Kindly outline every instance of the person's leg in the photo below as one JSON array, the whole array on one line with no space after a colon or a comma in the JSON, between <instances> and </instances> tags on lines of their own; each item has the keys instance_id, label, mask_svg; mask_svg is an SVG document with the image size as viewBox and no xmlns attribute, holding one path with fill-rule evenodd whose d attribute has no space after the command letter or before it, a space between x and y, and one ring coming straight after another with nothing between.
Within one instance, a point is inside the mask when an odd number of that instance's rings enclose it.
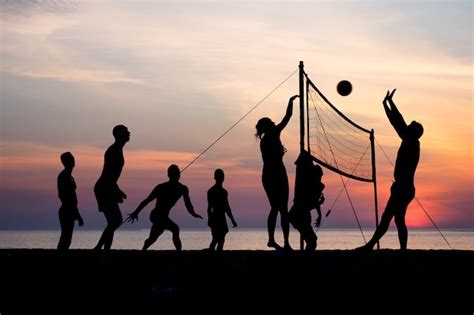
<instances>
[{"instance_id":1,"label":"person's leg","mask_svg":"<svg viewBox=\"0 0 474 315\"><path fill-rule=\"evenodd\" d=\"M96 199L98 207L99 212L103 212L105 217L105 211L109 210L108 209L107 199L108 201L108 199L106 194L102 191L102 187L96 183L94 187L94 192ZM94 248L94 250L101 250L104 244L105 238L104 234L106 230L104 230L100 237L98 242Z\"/></svg>"},{"instance_id":2,"label":"person's leg","mask_svg":"<svg viewBox=\"0 0 474 315\"><path fill-rule=\"evenodd\" d=\"M267 245L269 247L280 247L276 242L274 236L276 225L278 210L277 209L272 207L269 214L267 219L268 239L269 239Z\"/></svg>"},{"instance_id":3,"label":"person's leg","mask_svg":"<svg viewBox=\"0 0 474 315\"><path fill-rule=\"evenodd\" d=\"M225 234L223 235L221 235L218 240L217 245L217 246L216 250L218 251L222 251L223 249L223 248L225 241Z\"/></svg>"},{"instance_id":4,"label":"person's leg","mask_svg":"<svg viewBox=\"0 0 474 315\"><path fill-rule=\"evenodd\" d=\"M390 196L385 209L382 215L381 220L377 228L372 237L367 244L362 247L368 249L372 249L375 245L382 237L387 231L390 225L390 223L394 215L394 212L397 206L397 199L392 196Z\"/></svg>"},{"instance_id":5,"label":"person's leg","mask_svg":"<svg viewBox=\"0 0 474 315\"><path fill-rule=\"evenodd\" d=\"M278 193L276 190L275 181L272 174L264 171L264 175L262 177L262 181L264 189L271 207L270 211L267 218L267 222L268 240L267 247L280 248L280 246L276 243L274 235L275 231L278 213L278 207L277 209L278 204L277 199L278 201Z\"/></svg>"},{"instance_id":6,"label":"person's leg","mask_svg":"<svg viewBox=\"0 0 474 315\"><path fill-rule=\"evenodd\" d=\"M216 231L213 230L213 228L211 228L212 239L210 244L209 246L209 250L214 251L216 247L217 243L217 236Z\"/></svg>"},{"instance_id":7,"label":"person's leg","mask_svg":"<svg viewBox=\"0 0 474 315\"><path fill-rule=\"evenodd\" d=\"M214 238L212 238L212 240L209 246L209 250L214 251L215 251L216 246L217 244L217 240Z\"/></svg>"},{"instance_id":8,"label":"person's leg","mask_svg":"<svg viewBox=\"0 0 474 315\"><path fill-rule=\"evenodd\" d=\"M316 242L317 238L315 233L312 227L312 221L311 215L309 211L302 211L300 215L301 216L300 220L299 229L301 236L305 242L306 243L305 250L306 251L314 251L316 248L317 244Z\"/></svg>"},{"instance_id":9,"label":"person's leg","mask_svg":"<svg viewBox=\"0 0 474 315\"><path fill-rule=\"evenodd\" d=\"M58 244L57 249L64 250L65 250L69 249L72 239L73 230L74 226L74 218L72 218L68 215L61 212L60 211L59 215L61 230L61 235Z\"/></svg>"},{"instance_id":10,"label":"person's leg","mask_svg":"<svg viewBox=\"0 0 474 315\"><path fill-rule=\"evenodd\" d=\"M94 250L101 250L104 244L106 237L106 229L104 229L103 233L102 233L100 238L97 244L94 248ZM105 217L105 212L103 212Z\"/></svg>"},{"instance_id":11,"label":"person's leg","mask_svg":"<svg viewBox=\"0 0 474 315\"><path fill-rule=\"evenodd\" d=\"M407 228L405 221L405 217L404 213L403 215L396 214L395 217L395 223L397 227L398 232L398 236L401 250L406 250L407 248L408 231Z\"/></svg>"},{"instance_id":12,"label":"person's leg","mask_svg":"<svg viewBox=\"0 0 474 315\"><path fill-rule=\"evenodd\" d=\"M110 204L107 210L103 212L107 221L107 225L103 232L98 244L97 243L96 249L102 249L102 245L105 250L110 250L112 244L115 230L122 224L123 219L118 204Z\"/></svg>"},{"instance_id":13,"label":"person's leg","mask_svg":"<svg viewBox=\"0 0 474 315\"><path fill-rule=\"evenodd\" d=\"M317 243L317 237L313 229L312 230L311 222L308 224L304 224L306 225L302 228L302 232L303 238L306 244L305 251L313 251L316 249Z\"/></svg>"},{"instance_id":14,"label":"person's leg","mask_svg":"<svg viewBox=\"0 0 474 315\"><path fill-rule=\"evenodd\" d=\"M180 251L182 248L182 244L179 235L180 230L178 225L170 219L167 220L165 227L166 225L166 229L171 231L172 233L172 237L173 243L177 251Z\"/></svg>"},{"instance_id":15,"label":"person's leg","mask_svg":"<svg viewBox=\"0 0 474 315\"><path fill-rule=\"evenodd\" d=\"M398 232L398 236L401 250L407 250L408 231L405 220L406 211L409 204L414 197L414 193L410 192L406 198L400 202L399 207L395 212L395 223L397 227Z\"/></svg>"},{"instance_id":16,"label":"person's leg","mask_svg":"<svg viewBox=\"0 0 474 315\"><path fill-rule=\"evenodd\" d=\"M163 224L160 224L154 223L151 228L150 231L149 237L145 240L142 250L147 250L159 237L164 231L165 228L164 228Z\"/></svg>"},{"instance_id":17,"label":"person's leg","mask_svg":"<svg viewBox=\"0 0 474 315\"><path fill-rule=\"evenodd\" d=\"M286 185L282 185L282 193L280 196L281 199L279 208L281 217L281 225L284 237L284 248L286 249L290 249L291 251L291 247L289 242L289 238L290 224L288 216L288 207L289 189L287 179L286 180Z\"/></svg>"},{"instance_id":18,"label":"person's leg","mask_svg":"<svg viewBox=\"0 0 474 315\"><path fill-rule=\"evenodd\" d=\"M290 224L288 218L287 210L286 208L280 211L281 217L281 225L283 233L284 239L284 248L287 249L291 250L292 249L289 242L289 238Z\"/></svg>"},{"instance_id":19,"label":"person's leg","mask_svg":"<svg viewBox=\"0 0 474 315\"><path fill-rule=\"evenodd\" d=\"M305 251L312 251L316 250L317 244L317 237L313 230L312 229L308 229L305 240L306 244Z\"/></svg>"},{"instance_id":20,"label":"person's leg","mask_svg":"<svg viewBox=\"0 0 474 315\"><path fill-rule=\"evenodd\" d=\"M304 212L296 206L294 204L289 211L288 214L288 220L291 224L295 230L297 230L300 234L300 239L304 241L304 236L303 223L304 219L303 214Z\"/></svg>"}]
</instances>

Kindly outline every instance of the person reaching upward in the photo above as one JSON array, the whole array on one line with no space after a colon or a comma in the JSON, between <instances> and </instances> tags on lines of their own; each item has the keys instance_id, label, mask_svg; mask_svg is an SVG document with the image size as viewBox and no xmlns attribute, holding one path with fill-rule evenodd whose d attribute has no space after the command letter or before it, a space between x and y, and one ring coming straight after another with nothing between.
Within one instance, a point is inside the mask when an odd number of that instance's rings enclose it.
<instances>
[{"instance_id":1,"label":"person reaching upward","mask_svg":"<svg viewBox=\"0 0 474 315\"><path fill-rule=\"evenodd\" d=\"M391 193L385 209L382 215L380 224L367 244L356 249L358 250L372 250L376 243L381 239L388 229L392 218L395 218L395 223L397 227L400 246L401 251L407 249L408 232L405 220L406 211L408 206L415 196L414 176L420 157L420 144L419 140L423 134L424 130L422 125L418 122L414 121L407 125L403 117L393 101L393 96L396 90L395 88L392 92L388 91L383 101L383 107L390 122L402 141L398 151L394 171L394 181L391 187Z\"/></svg>"},{"instance_id":2,"label":"person reaching upward","mask_svg":"<svg viewBox=\"0 0 474 315\"><path fill-rule=\"evenodd\" d=\"M256 125L256 136L260 141L260 148L263 162L262 179L263 186L268 198L271 207L267 222L269 240L267 246L279 249L280 247L275 240L274 234L275 230L278 213L280 213L281 218L281 222L284 238L284 248L290 251L289 234L288 205L289 187L287 173L283 160L283 156L286 151L280 140L280 134L287 125L292 115L293 107L293 102L299 95L294 95L289 100L286 113L281 122L276 124L268 117L261 118Z\"/></svg>"}]
</instances>

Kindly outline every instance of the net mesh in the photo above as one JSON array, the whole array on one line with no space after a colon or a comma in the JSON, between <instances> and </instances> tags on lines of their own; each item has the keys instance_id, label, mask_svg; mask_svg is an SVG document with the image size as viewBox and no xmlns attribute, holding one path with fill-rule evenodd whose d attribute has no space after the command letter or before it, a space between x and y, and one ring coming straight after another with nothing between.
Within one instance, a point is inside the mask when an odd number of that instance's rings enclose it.
<instances>
[{"instance_id":1,"label":"net mesh","mask_svg":"<svg viewBox=\"0 0 474 315\"><path fill-rule=\"evenodd\" d=\"M307 112L308 148L312 156L317 162L342 175L355 179L363 181L373 181L372 164L372 155L370 135L369 131L357 125L336 109L308 78L307 80Z\"/></svg>"}]
</instances>

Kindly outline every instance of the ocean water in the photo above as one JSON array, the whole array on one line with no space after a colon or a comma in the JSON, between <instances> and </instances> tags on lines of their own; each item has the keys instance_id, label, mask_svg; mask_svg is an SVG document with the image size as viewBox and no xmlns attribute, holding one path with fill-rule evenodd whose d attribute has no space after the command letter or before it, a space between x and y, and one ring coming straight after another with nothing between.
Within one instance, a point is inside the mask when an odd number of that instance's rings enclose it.
<instances>
[{"instance_id":1,"label":"ocean water","mask_svg":"<svg viewBox=\"0 0 474 315\"><path fill-rule=\"evenodd\" d=\"M60 234L60 230L50 230L46 231L0 231L0 248L38 248L51 249L56 248ZM318 249L352 249L365 244L360 231L356 229L325 229L318 232ZM247 229L237 228L230 231L227 235L224 249L231 250L272 250L266 247L267 233L265 229ZM436 230L409 230L408 249L449 249L447 244ZM143 242L148 236L149 230L119 230L115 234L112 249L141 249ZM208 247L211 240L210 230L182 230L180 235L184 250L200 250ZM467 250L474 250L474 230L445 230L441 231L454 249ZM90 249L94 247L103 231L96 230L82 230L77 227L74 232L71 249ZM149 250L174 250L170 232L166 231ZM389 230L380 242L381 248L398 249L399 245L396 230ZM291 231L290 238L291 244L294 249L299 248L299 233ZM277 230L275 235L278 242L282 245L282 230ZM373 230L364 230L364 235L367 240L371 237Z\"/></svg>"}]
</instances>

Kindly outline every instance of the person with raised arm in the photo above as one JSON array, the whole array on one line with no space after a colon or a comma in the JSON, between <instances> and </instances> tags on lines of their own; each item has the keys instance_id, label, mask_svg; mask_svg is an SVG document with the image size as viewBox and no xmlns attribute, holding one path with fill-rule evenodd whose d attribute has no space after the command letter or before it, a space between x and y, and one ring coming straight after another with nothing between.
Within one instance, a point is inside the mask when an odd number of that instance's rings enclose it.
<instances>
[{"instance_id":1,"label":"person with raised arm","mask_svg":"<svg viewBox=\"0 0 474 315\"><path fill-rule=\"evenodd\" d=\"M415 196L414 176L420 157L420 144L419 140L423 134L424 130L422 125L418 122L414 121L407 125L403 117L399 111L393 100L393 96L396 90L395 88L392 92L388 91L383 101L383 106L386 114L391 124L402 141L398 151L394 171L394 181L391 187L391 193L385 209L382 215L380 223L369 242L363 246L356 249L359 250L372 250L376 243L381 239L388 229L392 218L395 218L395 222L398 232L398 236L401 250L407 250L408 231L405 221L406 209Z\"/></svg>"},{"instance_id":2,"label":"person with raised arm","mask_svg":"<svg viewBox=\"0 0 474 315\"><path fill-rule=\"evenodd\" d=\"M286 113L281 122L276 124L268 117L261 118L256 125L256 136L260 141L260 148L263 162L262 179L263 186L269 201L271 207L267 222L268 234L269 240L266 246L278 249L282 248L275 240L274 235L278 213L280 213L281 219L281 226L283 231L284 241L284 249L291 250L289 239L288 203L289 193L289 188L287 172L283 160L283 156L286 150L281 142L280 137L281 133L288 123L292 115L293 107L293 102L299 95L294 95L289 100Z\"/></svg>"}]
</instances>

